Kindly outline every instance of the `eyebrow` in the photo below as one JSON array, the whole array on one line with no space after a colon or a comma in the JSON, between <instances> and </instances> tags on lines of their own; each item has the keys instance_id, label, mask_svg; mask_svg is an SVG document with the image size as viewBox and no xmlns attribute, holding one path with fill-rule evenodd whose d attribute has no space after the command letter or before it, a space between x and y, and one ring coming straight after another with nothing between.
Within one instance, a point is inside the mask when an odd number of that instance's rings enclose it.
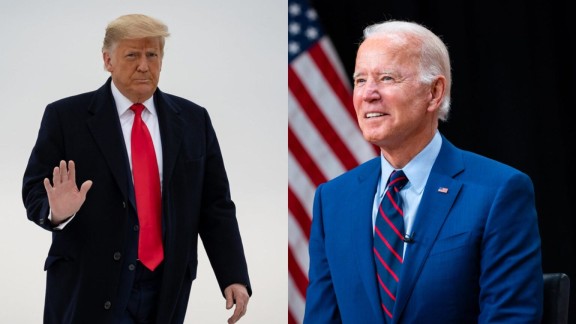
<instances>
[{"instance_id":1,"label":"eyebrow","mask_svg":"<svg viewBox=\"0 0 576 324\"><path fill-rule=\"evenodd\" d=\"M379 76L384 75L388 75L393 74L393 72L389 70L385 70L385 71L378 72L375 74ZM373 73L358 72L354 72L356 73L353 73L352 78L355 78L359 76L368 75Z\"/></svg>"}]
</instances>

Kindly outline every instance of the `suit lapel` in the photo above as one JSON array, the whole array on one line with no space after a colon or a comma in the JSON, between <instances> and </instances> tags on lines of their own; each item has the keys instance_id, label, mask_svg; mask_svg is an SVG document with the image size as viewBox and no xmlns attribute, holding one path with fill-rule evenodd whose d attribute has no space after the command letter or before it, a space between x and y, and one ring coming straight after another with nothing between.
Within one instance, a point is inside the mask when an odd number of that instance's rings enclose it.
<instances>
[{"instance_id":1,"label":"suit lapel","mask_svg":"<svg viewBox=\"0 0 576 324\"><path fill-rule=\"evenodd\" d=\"M111 91L110 85L111 79L109 79L106 84L96 91L95 99L89 109L92 117L87 120L87 125L96 143L100 149L117 184L123 195L124 199L128 199L135 206L134 198L129 189L131 182L127 155L118 114ZM124 163L118 163L119 157L123 157Z\"/></svg>"},{"instance_id":2,"label":"suit lapel","mask_svg":"<svg viewBox=\"0 0 576 324\"><path fill-rule=\"evenodd\" d=\"M353 215L359 215L352 219L354 228L355 238L356 259L358 272L358 276L362 278L362 282L370 303L379 322L384 322L383 313L380 307L380 303L373 252L373 236L372 211L376 189L381 173L380 157L369 162L371 164L364 173L359 175L355 184L356 187L349 188L356 200L352 200Z\"/></svg>"},{"instance_id":3,"label":"suit lapel","mask_svg":"<svg viewBox=\"0 0 576 324\"><path fill-rule=\"evenodd\" d=\"M408 244L405 254L404 262L394 310L397 318L401 318L401 314L407 303L430 252L443 226L451 208L463 184L453 178L464 169L463 163L458 150L444 138L441 150L432 169L424 191L423 196L414 221L413 230L414 243Z\"/></svg>"}]
</instances>

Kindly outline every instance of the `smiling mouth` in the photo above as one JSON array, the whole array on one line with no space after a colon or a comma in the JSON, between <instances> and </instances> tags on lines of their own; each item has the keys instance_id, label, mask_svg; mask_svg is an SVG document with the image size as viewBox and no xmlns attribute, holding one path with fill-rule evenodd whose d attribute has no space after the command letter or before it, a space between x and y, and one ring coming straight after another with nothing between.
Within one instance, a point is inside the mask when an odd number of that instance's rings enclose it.
<instances>
[{"instance_id":1,"label":"smiling mouth","mask_svg":"<svg viewBox=\"0 0 576 324\"><path fill-rule=\"evenodd\" d=\"M384 113L367 113L366 115L365 113L365 118L369 118L368 119L377 117L381 117L385 115Z\"/></svg>"}]
</instances>

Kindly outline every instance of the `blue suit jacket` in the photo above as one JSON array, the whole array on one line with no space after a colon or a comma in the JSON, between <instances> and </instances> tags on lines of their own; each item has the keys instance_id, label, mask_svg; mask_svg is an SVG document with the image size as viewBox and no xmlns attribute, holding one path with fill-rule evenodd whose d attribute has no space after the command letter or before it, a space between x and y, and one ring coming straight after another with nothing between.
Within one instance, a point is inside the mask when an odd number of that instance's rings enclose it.
<instances>
[{"instance_id":1,"label":"blue suit jacket","mask_svg":"<svg viewBox=\"0 0 576 324\"><path fill-rule=\"evenodd\" d=\"M457 148L443 138L442 147L429 176L413 227L414 243L407 244L395 308L395 323L540 323L543 293L540 241L532 182L528 176L506 165ZM309 281L306 299L305 324L331 323L384 323L384 315L380 307L372 248L373 233L371 216L374 196L381 171L380 161L378 157L318 187L315 197L312 227L309 245L310 258Z\"/></svg>"}]
</instances>

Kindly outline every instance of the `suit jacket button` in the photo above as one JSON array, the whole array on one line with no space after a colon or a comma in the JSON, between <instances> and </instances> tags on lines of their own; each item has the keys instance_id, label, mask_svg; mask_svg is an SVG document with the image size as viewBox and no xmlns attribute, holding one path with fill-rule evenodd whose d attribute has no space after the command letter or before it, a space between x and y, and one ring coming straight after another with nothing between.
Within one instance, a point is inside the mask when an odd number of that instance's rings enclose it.
<instances>
[{"instance_id":1,"label":"suit jacket button","mask_svg":"<svg viewBox=\"0 0 576 324\"><path fill-rule=\"evenodd\" d=\"M130 264L128 267L128 268L130 271L134 271L136 267L134 264Z\"/></svg>"},{"instance_id":2,"label":"suit jacket button","mask_svg":"<svg viewBox=\"0 0 576 324\"><path fill-rule=\"evenodd\" d=\"M106 301L104 304L104 309L109 310L111 307L111 303L110 301Z\"/></svg>"},{"instance_id":3,"label":"suit jacket button","mask_svg":"<svg viewBox=\"0 0 576 324\"><path fill-rule=\"evenodd\" d=\"M117 261L121 259L121 253L119 252L115 252L113 256L114 260Z\"/></svg>"},{"instance_id":4,"label":"suit jacket button","mask_svg":"<svg viewBox=\"0 0 576 324\"><path fill-rule=\"evenodd\" d=\"M126 208L126 203L124 200L122 203L123 208Z\"/></svg>"}]
</instances>

